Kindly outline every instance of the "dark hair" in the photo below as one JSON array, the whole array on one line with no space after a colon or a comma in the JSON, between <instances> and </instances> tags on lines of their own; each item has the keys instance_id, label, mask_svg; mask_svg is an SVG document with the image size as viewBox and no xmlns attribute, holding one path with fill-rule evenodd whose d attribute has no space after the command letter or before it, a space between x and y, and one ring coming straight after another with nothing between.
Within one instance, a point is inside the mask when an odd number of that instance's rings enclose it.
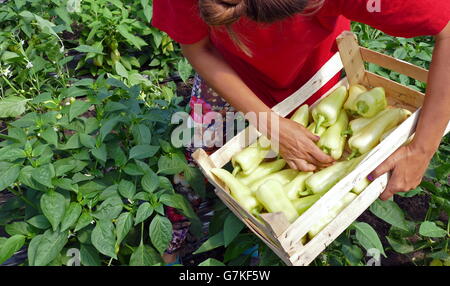
<instances>
[{"instance_id":1,"label":"dark hair","mask_svg":"<svg viewBox=\"0 0 450 286\"><path fill-rule=\"evenodd\" d=\"M199 4L200 14L203 20L210 26L225 26L235 44L250 56L252 54L231 28L231 25L237 21L242 17L246 17L257 22L266 23L270 23L287 18L299 13L307 15L314 13L322 7L324 0L199 0Z\"/></svg>"}]
</instances>

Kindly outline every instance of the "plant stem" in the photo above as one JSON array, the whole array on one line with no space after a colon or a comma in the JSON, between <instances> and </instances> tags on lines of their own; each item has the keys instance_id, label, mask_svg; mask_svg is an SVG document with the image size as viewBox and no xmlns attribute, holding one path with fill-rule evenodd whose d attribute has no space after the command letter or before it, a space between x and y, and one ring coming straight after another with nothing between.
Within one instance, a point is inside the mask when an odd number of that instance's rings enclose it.
<instances>
[{"instance_id":1,"label":"plant stem","mask_svg":"<svg viewBox=\"0 0 450 286\"><path fill-rule=\"evenodd\" d=\"M144 224L142 221L141 226L141 242L140 240L141 244L143 244L143 236L144 228Z\"/></svg>"},{"instance_id":2,"label":"plant stem","mask_svg":"<svg viewBox=\"0 0 450 286\"><path fill-rule=\"evenodd\" d=\"M107 266L111 266L113 259L114 258L110 258L110 259Z\"/></svg>"},{"instance_id":3,"label":"plant stem","mask_svg":"<svg viewBox=\"0 0 450 286\"><path fill-rule=\"evenodd\" d=\"M18 192L16 191L12 188L8 188L8 192L9 191L22 200L27 204L36 209L38 209L36 205L26 198L20 191ZM18 188L20 189L19 186Z\"/></svg>"}]
</instances>

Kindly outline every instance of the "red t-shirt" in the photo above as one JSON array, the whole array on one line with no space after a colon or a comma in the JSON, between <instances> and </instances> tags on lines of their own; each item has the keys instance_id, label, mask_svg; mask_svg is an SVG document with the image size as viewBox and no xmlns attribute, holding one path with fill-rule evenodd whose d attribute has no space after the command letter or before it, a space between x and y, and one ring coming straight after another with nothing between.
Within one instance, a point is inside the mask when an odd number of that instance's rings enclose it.
<instances>
[{"instance_id":1,"label":"red t-shirt","mask_svg":"<svg viewBox=\"0 0 450 286\"><path fill-rule=\"evenodd\" d=\"M198 0L153 0L153 25L164 31L176 41L182 44L192 44L208 36L227 62L253 91L260 98L270 107L280 102L297 90L313 76L320 68L337 50L335 39L342 31L350 29L350 20L362 22L393 36L404 37L412 37L426 35L435 35L442 31L450 19L450 0L381 0L381 12L369 12L367 5L370 0L325 0L325 4L314 16L308 17L299 15L271 24L261 24L244 17L232 26L234 30L252 51L253 56L249 57L233 43L224 28L211 28L199 17ZM337 77L307 102L312 104L320 95L337 81Z\"/></svg>"}]
</instances>

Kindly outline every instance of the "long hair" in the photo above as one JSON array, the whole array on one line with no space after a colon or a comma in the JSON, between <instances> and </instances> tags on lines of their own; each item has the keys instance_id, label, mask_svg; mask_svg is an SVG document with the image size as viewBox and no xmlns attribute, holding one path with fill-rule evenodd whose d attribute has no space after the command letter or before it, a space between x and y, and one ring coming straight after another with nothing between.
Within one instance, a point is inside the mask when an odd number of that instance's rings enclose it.
<instances>
[{"instance_id":1,"label":"long hair","mask_svg":"<svg viewBox=\"0 0 450 286\"><path fill-rule=\"evenodd\" d=\"M230 26L244 16L254 21L262 23L272 23L298 14L309 15L313 14L321 8L325 0L199 0L199 4L200 14L203 20L210 26L225 26L231 38L236 45L248 55L251 56L251 52Z\"/></svg>"}]
</instances>

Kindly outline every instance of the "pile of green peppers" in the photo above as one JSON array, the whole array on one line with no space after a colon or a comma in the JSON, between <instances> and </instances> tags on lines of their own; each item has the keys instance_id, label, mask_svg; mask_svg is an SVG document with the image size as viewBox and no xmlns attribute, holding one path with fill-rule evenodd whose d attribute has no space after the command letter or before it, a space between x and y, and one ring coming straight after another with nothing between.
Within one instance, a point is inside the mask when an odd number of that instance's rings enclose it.
<instances>
[{"instance_id":1,"label":"pile of green peppers","mask_svg":"<svg viewBox=\"0 0 450 286\"><path fill-rule=\"evenodd\" d=\"M314 172L302 172L288 168L286 161L280 157L270 160L266 158L271 149L269 139L262 137L256 142L235 155L232 159L232 172L224 169L212 169L211 172L225 184L233 198L245 209L257 217L262 213L267 212L272 213L281 211L291 223L304 213L335 185L357 167L366 155L412 113L404 109L388 107L384 88L376 87L370 90L361 85L353 85L348 89L343 86L338 88L312 108L307 105L301 106L290 118L321 138L316 144L326 153L337 161L331 166ZM371 184L365 177L356 183L351 192L347 194L312 227L308 233L308 237L312 239L361 193Z\"/></svg>"}]
</instances>

